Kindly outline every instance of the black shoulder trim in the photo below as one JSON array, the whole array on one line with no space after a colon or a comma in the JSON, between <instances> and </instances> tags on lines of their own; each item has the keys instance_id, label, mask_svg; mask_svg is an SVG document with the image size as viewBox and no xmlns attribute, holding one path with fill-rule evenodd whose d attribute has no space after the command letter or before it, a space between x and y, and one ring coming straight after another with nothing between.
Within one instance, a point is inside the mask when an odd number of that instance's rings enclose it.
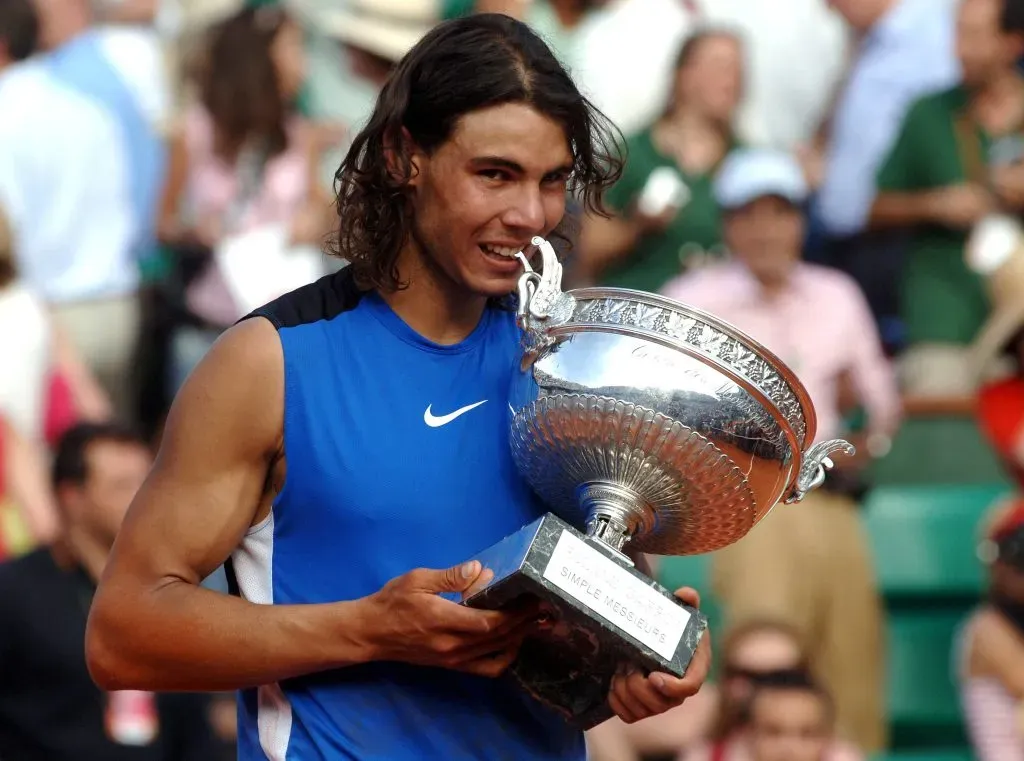
<instances>
[{"instance_id":1,"label":"black shoulder trim","mask_svg":"<svg viewBox=\"0 0 1024 761\"><path fill-rule=\"evenodd\" d=\"M243 318L239 322L255 317L265 317L279 330L324 320L329 320L344 312L354 309L358 304L363 294L357 287L350 269L346 267L290 292L267 304L254 310Z\"/></svg>"}]
</instances>

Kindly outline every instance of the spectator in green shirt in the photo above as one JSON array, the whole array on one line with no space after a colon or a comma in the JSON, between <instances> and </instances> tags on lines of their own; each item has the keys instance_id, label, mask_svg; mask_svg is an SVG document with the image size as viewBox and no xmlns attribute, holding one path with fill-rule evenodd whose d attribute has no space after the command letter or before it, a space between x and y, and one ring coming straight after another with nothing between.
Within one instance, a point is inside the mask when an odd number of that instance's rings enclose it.
<instances>
[{"instance_id":1,"label":"spectator in green shirt","mask_svg":"<svg viewBox=\"0 0 1024 761\"><path fill-rule=\"evenodd\" d=\"M628 140L624 175L607 195L607 204L616 214L610 219L591 217L584 221L580 248L579 277L593 282L656 292L700 252L712 252L721 246L722 238L719 211L712 194L712 181L717 168L735 144L732 124L741 98L743 75L743 53L741 41L731 33L715 30L695 34L684 43L675 65L675 86L669 106L661 120ZM675 178L677 195L667 206L655 186L669 181L651 178L666 174Z\"/></svg>"},{"instance_id":2,"label":"spectator in green shirt","mask_svg":"<svg viewBox=\"0 0 1024 761\"><path fill-rule=\"evenodd\" d=\"M981 279L967 267L963 249L971 229L988 214L998 211L1020 214L1024 208L1024 80L1014 64L1024 53L1024 0L965 0L960 7L957 30L957 50L963 72L960 86L922 97L909 109L898 137L877 177L878 194L872 208L870 222L873 229L902 228L912 231L901 290L902 310L909 348L903 360L904 384L909 394L947 396L971 393L973 381L966 363L966 346L972 341L988 314L987 300Z\"/></svg>"}]
</instances>

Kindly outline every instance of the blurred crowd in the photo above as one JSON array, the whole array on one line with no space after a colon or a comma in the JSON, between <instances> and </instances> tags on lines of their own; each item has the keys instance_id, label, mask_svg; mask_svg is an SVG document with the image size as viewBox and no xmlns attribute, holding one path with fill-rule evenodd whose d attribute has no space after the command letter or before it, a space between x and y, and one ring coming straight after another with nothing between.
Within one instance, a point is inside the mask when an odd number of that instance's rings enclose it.
<instances>
[{"instance_id":1,"label":"blurred crowd","mask_svg":"<svg viewBox=\"0 0 1024 761\"><path fill-rule=\"evenodd\" d=\"M674 712L629 726L613 720L590 733L592 755L606 761L665 758L722 761L831 761L862 758L886 749L884 613L860 512L871 464L886 457L906 415L935 406L972 415L1011 476L1024 485L1024 164L1024 0L658 0L0 0L0 559L0 735L1 759L212 759L233 756L233 696L100 694L87 675L81 645L89 599L132 496L144 477L174 394L222 331L256 306L346 264L325 254L336 222L332 201L334 171L394 64L434 23L477 11L519 16L544 36L587 94L622 130L626 163L602 215L573 210L566 276L570 286L601 284L659 292L728 320L776 354L806 386L817 411L817 440L845 437L859 448L802 504L774 511L745 538L712 557L712 587L727 628L716 632L716 677L699 696ZM964 626L957 671L970 738L981 761L1024 757L1024 508L1011 501L979 527L987 539L991 590Z\"/></svg>"}]
</instances>

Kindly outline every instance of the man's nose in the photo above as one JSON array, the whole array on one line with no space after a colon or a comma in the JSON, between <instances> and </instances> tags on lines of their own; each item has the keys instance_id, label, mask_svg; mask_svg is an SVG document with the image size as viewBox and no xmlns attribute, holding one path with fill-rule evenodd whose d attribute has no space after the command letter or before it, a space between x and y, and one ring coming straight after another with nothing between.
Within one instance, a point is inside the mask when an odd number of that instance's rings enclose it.
<instances>
[{"instance_id":1,"label":"man's nose","mask_svg":"<svg viewBox=\"0 0 1024 761\"><path fill-rule=\"evenodd\" d=\"M537 234L544 230L545 222L545 216L541 190L532 186L525 186L515 199L503 216L502 221L509 227L525 231L531 235Z\"/></svg>"}]
</instances>

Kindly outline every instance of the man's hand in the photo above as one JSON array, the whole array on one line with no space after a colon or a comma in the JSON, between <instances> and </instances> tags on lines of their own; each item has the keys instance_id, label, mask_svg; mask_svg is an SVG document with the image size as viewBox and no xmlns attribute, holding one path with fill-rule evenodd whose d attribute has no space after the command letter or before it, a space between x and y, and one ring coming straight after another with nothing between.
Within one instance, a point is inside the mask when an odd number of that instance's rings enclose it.
<instances>
[{"instance_id":1,"label":"man's hand","mask_svg":"<svg viewBox=\"0 0 1024 761\"><path fill-rule=\"evenodd\" d=\"M483 570L479 562L473 561L445 570L413 570L391 581L377 593L365 599L366 609L367 644L373 660L397 661L439 667L492 677L500 675L514 660L524 636L533 628L539 612L535 607L510 611L488 611L471 609L441 597L440 593L458 593L466 596L486 582L485 575L492 572Z\"/></svg>"},{"instance_id":2,"label":"man's hand","mask_svg":"<svg viewBox=\"0 0 1024 761\"><path fill-rule=\"evenodd\" d=\"M706 631L702 637L685 676L680 679L664 673L654 672L646 676L640 671L627 671L614 677L609 697L609 704L619 718L628 724L665 712L681 704L688 698L696 694L708 675L711 663L710 631ZM674 594L687 605L699 608L699 595L693 588L683 587Z\"/></svg>"},{"instance_id":3,"label":"man's hand","mask_svg":"<svg viewBox=\"0 0 1024 761\"><path fill-rule=\"evenodd\" d=\"M927 196L928 217L931 221L952 229L965 230L971 228L987 215L995 211L995 200L987 190L979 185L971 183L949 186L929 192Z\"/></svg>"},{"instance_id":4,"label":"man's hand","mask_svg":"<svg viewBox=\"0 0 1024 761\"><path fill-rule=\"evenodd\" d=\"M1024 163L1015 163L1008 165L996 167L992 172L992 185L1001 204L1008 209L1018 212L1024 210Z\"/></svg>"}]
</instances>

